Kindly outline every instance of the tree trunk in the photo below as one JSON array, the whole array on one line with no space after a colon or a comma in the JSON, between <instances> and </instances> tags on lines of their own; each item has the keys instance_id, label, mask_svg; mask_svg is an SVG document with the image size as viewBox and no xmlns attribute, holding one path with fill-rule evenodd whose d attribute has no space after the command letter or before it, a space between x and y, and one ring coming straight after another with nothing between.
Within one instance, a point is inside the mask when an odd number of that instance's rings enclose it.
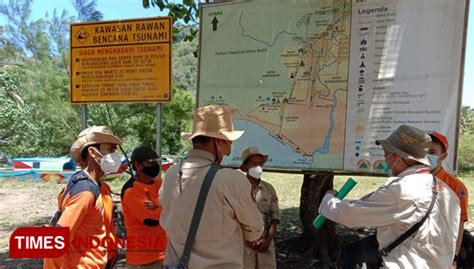
<instances>
[{"instance_id":1,"label":"tree trunk","mask_svg":"<svg viewBox=\"0 0 474 269\"><path fill-rule=\"evenodd\" d=\"M334 174L330 172L317 172L313 174L305 174L303 184L301 189L300 206L300 218L303 225L303 233L300 239L302 244L306 247L307 251L305 257L312 259L311 268L332 268L336 267L339 250L336 241L335 227L334 223L328 221L318 230L312 227L312 223L317 216L320 203L327 190L333 189L333 184Z\"/></svg>"}]
</instances>

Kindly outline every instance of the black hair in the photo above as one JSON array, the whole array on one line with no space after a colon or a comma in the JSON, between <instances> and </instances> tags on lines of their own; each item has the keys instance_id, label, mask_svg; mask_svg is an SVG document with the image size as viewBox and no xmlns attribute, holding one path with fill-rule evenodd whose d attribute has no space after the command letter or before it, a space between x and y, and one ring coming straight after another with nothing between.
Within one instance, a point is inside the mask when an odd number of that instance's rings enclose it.
<instances>
[{"instance_id":1,"label":"black hair","mask_svg":"<svg viewBox=\"0 0 474 269\"><path fill-rule=\"evenodd\" d=\"M81 158L84 162L85 161L87 160L88 150L91 147L93 147L99 150L100 150L100 144L95 144L87 146L82 150L81 154Z\"/></svg>"},{"instance_id":2,"label":"black hair","mask_svg":"<svg viewBox=\"0 0 474 269\"><path fill-rule=\"evenodd\" d=\"M204 136L201 135L197 136L191 139L193 144L206 144L210 142L213 138L205 136Z\"/></svg>"}]
</instances>

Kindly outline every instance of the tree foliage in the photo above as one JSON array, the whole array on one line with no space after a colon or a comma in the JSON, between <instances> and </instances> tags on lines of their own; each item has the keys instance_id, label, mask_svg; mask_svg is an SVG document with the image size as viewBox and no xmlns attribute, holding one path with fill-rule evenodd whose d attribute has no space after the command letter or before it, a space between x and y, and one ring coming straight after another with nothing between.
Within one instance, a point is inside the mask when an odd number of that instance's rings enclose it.
<instances>
[{"instance_id":1,"label":"tree foliage","mask_svg":"<svg viewBox=\"0 0 474 269\"><path fill-rule=\"evenodd\" d=\"M138 146L143 145L147 145L154 148L156 141L156 106L153 104L126 104L122 105L89 105L89 114L88 125L108 124L125 142L125 149L129 151ZM190 146L180 139L181 132L189 130L194 108L194 97L191 92L175 88L172 103L163 105L162 114L162 125L161 129L162 141L162 154L173 154L184 153Z\"/></svg>"},{"instance_id":2,"label":"tree foliage","mask_svg":"<svg viewBox=\"0 0 474 269\"><path fill-rule=\"evenodd\" d=\"M461 112L461 116L460 131L461 135L459 139L458 152L458 168L461 172L465 172L474 170L474 110L468 106L463 106Z\"/></svg>"},{"instance_id":3,"label":"tree foliage","mask_svg":"<svg viewBox=\"0 0 474 269\"><path fill-rule=\"evenodd\" d=\"M474 170L474 134L468 134L470 135L465 135L460 138L460 140L458 149L458 167L459 171L463 172L472 171Z\"/></svg>"},{"instance_id":4,"label":"tree foliage","mask_svg":"<svg viewBox=\"0 0 474 269\"><path fill-rule=\"evenodd\" d=\"M461 110L461 112L460 131L461 135L466 135L473 134L474 132L474 109L473 109L468 106L463 106Z\"/></svg>"},{"instance_id":5,"label":"tree foliage","mask_svg":"<svg viewBox=\"0 0 474 269\"><path fill-rule=\"evenodd\" d=\"M73 0L73 4L75 8L78 13L78 18L77 16L78 21L83 22L88 22L101 21L103 18L103 14L99 11L96 9L97 5L97 0Z\"/></svg>"},{"instance_id":6,"label":"tree foliage","mask_svg":"<svg viewBox=\"0 0 474 269\"><path fill-rule=\"evenodd\" d=\"M156 7L160 9L160 11L167 11L168 16L172 17L173 22L182 26L182 27L174 27L174 37L180 33L184 33L184 41L191 41L195 39L198 33L197 24L198 26L199 11L199 7L195 0L183 0L180 4L175 1L165 0L143 0L143 7L145 8ZM182 24L184 21L184 27Z\"/></svg>"},{"instance_id":7,"label":"tree foliage","mask_svg":"<svg viewBox=\"0 0 474 269\"><path fill-rule=\"evenodd\" d=\"M0 14L7 18L8 23L0 28L0 140L7 140L7 145L2 145L1 151L12 156L60 156L68 154L70 146L80 130L80 107L70 103L68 68L69 64L69 23L76 21L90 21L102 19L102 13L96 10L96 0L74 0L77 16L73 16L64 10L60 13L56 10L39 20L31 19L31 0L9 0L8 4L0 4ZM185 42L186 32L178 32L173 47L174 94L172 103L163 105L162 128L162 154L181 154L190 146L181 140L180 133L189 130L194 106L195 81L197 61L193 54L197 47L196 41ZM156 106L152 104L131 104L117 105L89 105L88 125L111 125L113 129L125 142L125 149L130 152L134 147L144 144L154 146L156 130Z\"/></svg>"},{"instance_id":8,"label":"tree foliage","mask_svg":"<svg viewBox=\"0 0 474 269\"><path fill-rule=\"evenodd\" d=\"M195 53L197 50L197 40L185 41L185 33L181 32L176 35L175 44L173 47L173 76L174 86L178 88L186 90L195 92L196 88L197 68L197 58L195 57Z\"/></svg>"},{"instance_id":9,"label":"tree foliage","mask_svg":"<svg viewBox=\"0 0 474 269\"><path fill-rule=\"evenodd\" d=\"M31 6L32 0L9 0L9 4L0 4L0 14L2 14L8 18L8 23L5 28L9 42L15 46L23 55L30 56L37 62L44 60L49 57L50 53L49 39L47 34L44 29L46 29L46 21L42 19L36 20L31 20Z\"/></svg>"},{"instance_id":10,"label":"tree foliage","mask_svg":"<svg viewBox=\"0 0 474 269\"><path fill-rule=\"evenodd\" d=\"M48 28L48 32L52 45L51 51L54 56L56 56L59 61L59 66L64 70L67 75L69 75L69 26L74 20L74 16L70 16L66 10L63 10L60 15L56 8L54 10L51 19L47 20ZM48 17L48 14L45 15Z\"/></svg>"},{"instance_id":11,"label":"tree foliage","mask_svg":"<svg viewBox=\"0 0 474 269\"><path fill-rule=\"evenodd\" d=\"M1 104L0 109L0 113L2 116L0 122L0 140L4 140L8 142L6 150L2 150L5 152L12 155L29 155L36 151L35 144L31 144L33 136L36 139L37 129L36 125L31 122L29 118L30 113L35 109L31 106L19 106L12 100L7 97L4 93L0 93L0 100Z\"/></svg>"}]
</instances>

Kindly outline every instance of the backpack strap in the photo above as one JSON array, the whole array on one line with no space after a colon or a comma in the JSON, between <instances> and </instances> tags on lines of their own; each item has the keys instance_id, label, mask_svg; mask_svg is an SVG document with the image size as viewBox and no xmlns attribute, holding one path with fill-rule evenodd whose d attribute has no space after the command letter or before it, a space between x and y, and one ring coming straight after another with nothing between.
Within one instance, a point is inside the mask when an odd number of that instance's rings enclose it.
<instances>
[{"instance_id":1,"label":"backpack strap","mask_svg":"<svg viewBox=\"0 0 474 269\"><path fill-rule=\"evenodd\" d=\"M188 268L192 245L194 243L197 232L199 226L203 211L204 207L210 187L215 176L220 166L214 163L210 167L206 175L202 184L196 205L193 215L189 230L182 255L180 259L178 268Z\"/></svg>"},{"instance_id":2,"label":"backpack strap","mask_svg":"<svg viewBox=\"0 0 474 269\"><path fill-rule=\"evenodd\" d=\"M55 213L53 217L51 219L49 225L52 226L56 226L56 225L60 218L64 209L64 202L65 198L67 195L73 188L75 184L83 180L89 180L89 179L85 174L83 171L79 171L72 176L67 184L61 191L58 195L57 199L58 205L58 209ZM94 197L96 197L96 193L94 193ZM100 190L98 194L100 195Z\"/></svg>"}]
</instances>

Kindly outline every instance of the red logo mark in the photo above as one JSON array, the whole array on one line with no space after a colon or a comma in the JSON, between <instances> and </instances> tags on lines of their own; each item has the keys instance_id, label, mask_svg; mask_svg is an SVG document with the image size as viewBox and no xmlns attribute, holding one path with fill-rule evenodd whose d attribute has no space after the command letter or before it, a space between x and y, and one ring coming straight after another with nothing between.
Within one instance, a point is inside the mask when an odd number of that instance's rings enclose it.
<instances>
[{"instance_id":1,"label":"red logo mark","mask_svg":"<svg viewBox=\"0 0 474 269\"><path fill-rule=\"evenodd\" d=\"M65 227L22 227L17 229L16 229L10 237L9 245L10 255L11 258L56 258L64 255L69 247L69 228Z\"/></svg>"}]
</instances>

